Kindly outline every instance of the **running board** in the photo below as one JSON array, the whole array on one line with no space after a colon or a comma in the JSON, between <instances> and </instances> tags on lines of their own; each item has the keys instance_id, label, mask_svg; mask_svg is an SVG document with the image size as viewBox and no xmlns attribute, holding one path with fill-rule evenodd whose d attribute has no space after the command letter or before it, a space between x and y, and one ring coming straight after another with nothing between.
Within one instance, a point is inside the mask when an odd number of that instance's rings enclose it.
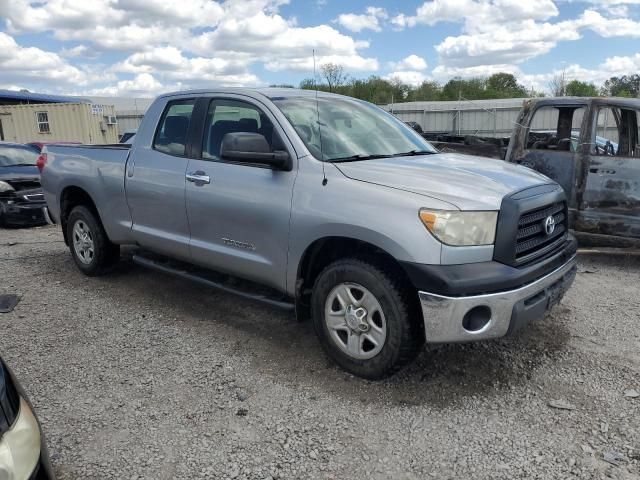
<instances>
[{"instance_id":1,"label":"running board","mask_svg":"<svg viewBox=\"0 0 640 480\"><path fill-rule=\"evenodd\" d=\"M216 272L210 271L180 262L168 261L159 261L160 257L152 258L136 252L131 258L133 262L139 265L199 283L203 285L245 298L256 301L286 310L294 310L295 304L282 296L277 296L275 290L273 296L260 293L255 293L225 285L224 278L230 279L234 277L227 277ZM259 286L251 282L238 279L238 282L244 283L250 285L254 285L262 290L270 290L265 287Z\"/></svg>"}]
</instances>

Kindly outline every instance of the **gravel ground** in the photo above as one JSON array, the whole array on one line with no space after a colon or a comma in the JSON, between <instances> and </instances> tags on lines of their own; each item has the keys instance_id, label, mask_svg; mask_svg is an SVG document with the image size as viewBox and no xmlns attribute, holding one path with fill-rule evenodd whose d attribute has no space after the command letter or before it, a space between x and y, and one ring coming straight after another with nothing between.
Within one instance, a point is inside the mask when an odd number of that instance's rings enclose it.
<instances>
[{"instance_id":1,"label":"gravel ground","mask_svg":"<svg viewBox=\"0 0 640 480\"><path fill-rule=\"evenodd\" d=\"M475 344L427 347L414 364L386 382L367 382L351 376L331 365L318 346L310 323L298 323L288 314L122 262L111 276L87 279L77 271L56 227L0 231L0 293L19 293L23 298L12 314L0 314L0 352L17 374L32 399L46 433L54 468L59 479L290 478L342 479L347 478L640 478L640 398L625 396L627 389L640 390L640 256L581 255L580 272L572 290L547 318L513 338ZM556 401L572 409L559 409L548 405Z\"/></svg>"}]
</instances>

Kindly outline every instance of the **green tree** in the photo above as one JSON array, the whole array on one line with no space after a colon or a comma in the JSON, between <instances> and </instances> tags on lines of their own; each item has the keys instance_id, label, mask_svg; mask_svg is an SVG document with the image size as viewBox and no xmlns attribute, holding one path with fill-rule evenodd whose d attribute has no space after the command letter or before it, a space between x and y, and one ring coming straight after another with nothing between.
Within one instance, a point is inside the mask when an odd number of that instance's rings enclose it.
<instances>
[{"instance_id":1,"label":"green tree","mask_svg":"<svg viewBox=\"0 0 640 480\"><path fill-rule=\"evenodd\" d=\"M446 100L453 101L461 99L466 99L471 100L487 98L486 93L485 84L486 80L482 78L461 79L459 76L448 81L442 88L442 100Z\"/></svg>"},{"instance_id":2,"label":"green tree","mask_svg":"<svg viewBox=\"0 0 640 480\"><path fill-rule=\"evenodd\" d=\"M327 63L320 66L320 69L328 85L330 93L331 92L335 91L346 82L348 77L344 71L344 66L332 63Z\"/></svg>"},{"instance_id":3,"label":"green tree","mask_svg":"<svg viewBox=\"0 0 640 480\"><path fill-rule=\"evenodd\" d=\"M608 96L629 97L640 97L640 75L636 74L632 75L626 75L619 77L612 77L605 82L601 90L602 95Z\"/></svg>"},{"instance_id":4,"label":"green tree","mask_svg":"<svg viewBox=\"0 0 640 480\"><path fill-rule=\"evenodd\" d=\"M494 74L487 78L485 88L486 91L485 98L519 98L528 96L526 88L522 85L518 83L517 78L511 73L500 72Z\"/></svg>"},{"instance_id":5,"label":"green tree","mask_svg":"<svg viewBox=\"0 0 640 480\"><path fill-rule=\"evenodd\" d=\"M432 81L425 81L417 87L413 88L409 90L407 96L406 101L436 101L441 99L442 93L442 88L439 83Z\"/></svg>"},{"instance_id":6,"label":"green tree","mask_svg":"<svg viewBox=\"0 0 640 480\"><path fill-rule=\"evenodd\" d=\"M593 97L598 96L598 89L594 84L577 80L573 80L566 83L565 91L567 96L588 97Z\"/></svg>"}]
</instances>

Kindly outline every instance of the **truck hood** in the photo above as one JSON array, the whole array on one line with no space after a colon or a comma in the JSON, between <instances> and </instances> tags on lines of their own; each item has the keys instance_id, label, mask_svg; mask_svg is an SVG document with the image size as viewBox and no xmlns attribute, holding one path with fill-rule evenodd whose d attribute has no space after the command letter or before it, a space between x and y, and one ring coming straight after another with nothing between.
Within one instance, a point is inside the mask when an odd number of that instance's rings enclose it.
<instances>
[{"instance_id":1,"label":"truck hood","mask_svg":"<svg viewBox=\"0 0 640 480\"><path fill-rule=\"evenodd\" d=\"M547 177L530 169L499 160L453 153L441 153L424 156L410 156L333 164L348 178L398 189L448 202L462 210L498 210L504 197L508 194L536 185L553 183Z\"/></svg>"},{"instance_id":2,"label":"truck hood","mask_svg":"<svg viewBox=\"0 0 640 480\"><path fill-rule=\"evenodd\" d=\"M10 166L0 167L0 181L7 182L17 190L36 188L40 186L40 173L36 166Z\"/></svg>"}]
</instances>

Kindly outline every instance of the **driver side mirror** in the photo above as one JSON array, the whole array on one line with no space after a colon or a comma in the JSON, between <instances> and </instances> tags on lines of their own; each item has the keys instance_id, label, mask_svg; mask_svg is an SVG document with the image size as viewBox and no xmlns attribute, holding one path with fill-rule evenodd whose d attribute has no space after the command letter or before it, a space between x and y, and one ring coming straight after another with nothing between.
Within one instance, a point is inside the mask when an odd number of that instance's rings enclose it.
<instances>
[{"instance_id":1,"label":"driver side mirror","mask_svg":"<svg viewBox=\"0 0 640 480\"><path fill-rule=\"evenodd\" d=\"M221 158L240 162L255 163L269 166L274 169L284 170L288 171L292 169L292 163L289 154L285 151L272 151L270 146L263 134L247 132L234 132L225 134L221 143L220 156Z\"/></svg>"}]
</instances>

